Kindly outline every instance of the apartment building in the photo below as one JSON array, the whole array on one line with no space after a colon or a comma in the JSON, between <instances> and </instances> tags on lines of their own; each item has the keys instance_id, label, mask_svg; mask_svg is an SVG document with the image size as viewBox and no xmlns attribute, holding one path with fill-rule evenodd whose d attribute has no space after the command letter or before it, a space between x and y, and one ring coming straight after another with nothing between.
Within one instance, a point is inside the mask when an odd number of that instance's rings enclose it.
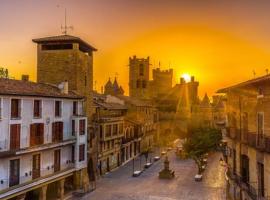
<instances>
[{"instance_id":1,"label":"apartment building","mask_svg":"<svg viewBox=\"0 0 270 200\"><path fill-rule=\"evenodd\" d=\"M158 140L159 136L158 112L154 105L150 101L122 95L119 95L118 98L124 101L128 109L126 117L125 116L126 122L126 132L126 136L131 137L126 141L128 142L136 139L137 144L134 144L131 148L132 148L134 152L134 146L136 145L136 151L141 152L146 151L153 148L156 141ZM134 153L129 154L134 156ZM129 159L129 156L125 157Z\"/></svg>"},{"instance_id":2,"label":"apartment building","mask_svg":"<svg viewBox=\"0 0 270 200\"><path fill-rule=\"evenodd\" d=\"M228 195L229 199L253 200L270 199L270 97L270 75L265 76L243 82L233 86L219 90L220 93L226 93L227 99L226 103L227 117L228 120L226 136L227 148L228 180Z\"/></svg>"},{"instance_id":3,"label":"apartment building","mask_svg":"<svg viewBox=\"0 0 270 200\"><path fill-rule=\"evenodd\" d=\"M6 79L0 79L0 166L0 199L39 199L41 200L57 198L62 199L71 191L78 189L86 188L88 183L87 178L87 155L86 151L87 143L87 119L83 111L84 98L71 91L68 90L68 83L64 82L57 86L40 83L25 81Z\"/></svg>"},{"instance_id":4,"label":"apartment building","mask_svg":"<svg viewBox=\"0 0 270 200\"><path fill-rule=\"evenodd\" d=\"M94 96L94 106L96 107L96 111L93 118L95 126L98 127L98 167L99 175L102 175L116 168L122 164L121 159L121 150L122 140L124 136L124 118L126 114L127 108L124 104L124 102L117 98L109 95L103 95L95 93Z\"/></svg>"}]
</instances>

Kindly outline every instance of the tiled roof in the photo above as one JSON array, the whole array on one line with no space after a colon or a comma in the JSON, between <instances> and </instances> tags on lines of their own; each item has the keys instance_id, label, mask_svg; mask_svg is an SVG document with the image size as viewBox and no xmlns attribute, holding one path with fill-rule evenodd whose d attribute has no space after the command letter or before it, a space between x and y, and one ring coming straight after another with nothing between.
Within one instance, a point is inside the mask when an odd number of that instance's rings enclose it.
<instances>
[{"instance_id":1,"label":"tiled roof","mask_svg":"<svg viewBox=\"0 0 270 200\"><path fill-rule=\"evenodd\" d=\"M137 106L143 106L152 107L153 105L150 101L138 99L139 98L133 98L129 96L121 95L117 95L117 97L125 101L126 103Z\"/></svg>"},{"instance_id":2,"label":"tiled roof","mask_svg":"<svg viewBox=\"0 0 270 200\"><path fill-rule=\"evenodd\" d=\"M16 80L10 79L0 78L0 95L11 95L26 96L30 96L51 97L62 98L81 99L85 97L81 96L80 96L75 93L76 92L69 91L69 93L67 94L62 93L60 89L56 86L51 84L37 83L28 81Z\"/></svg>"},{"instance_id":3,"label":"tiled roof","mask_svg":"<svg viewBox=\"0 0 270 200\"><path fill-rule=\"evenodd\" d=\"M98 50L92 46L78 37L73 36L69 35L59 35L57 36L53 36L41 38L37 38L32 40L33 42L38 43L55 42L63 41L70 42L77 42L84 45L85 46L86 46L90 49L94 51Z\"/></svg>"},{"instance_id":4,"label":"tiled roof","mask_svg":"<svg viewBox=\"0 0 270 200\"><path fill-rule=\"evenodd\" d=\"M96 106L105 108L109 110L125 110L128 108L124 105L123 105L115 103L111 103L96 101L94 101L94 103Z\"/></svg>"},{"instance_id":5,"label":"tiled roof","mask_svg":"<svg viewBox=\"0 0 270 200\"><path fill-rule=\"evenodd\" d=\"M229 90L232 89L239 88L250 85L259 83L265 81L270 81L270 75L266 75L264 76L263 76L249 80L235 85L229 87L223 88L218 90L217 93L225 93Z\"/></svg>"}]
</instances>

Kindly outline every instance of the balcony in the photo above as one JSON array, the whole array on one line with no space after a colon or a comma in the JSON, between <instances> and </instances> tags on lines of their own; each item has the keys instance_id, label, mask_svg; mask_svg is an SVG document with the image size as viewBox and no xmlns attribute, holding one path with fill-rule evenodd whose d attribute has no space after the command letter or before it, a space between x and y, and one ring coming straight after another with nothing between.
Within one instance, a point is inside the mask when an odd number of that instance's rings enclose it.
<instances>
[{"instance_id":1,"label":"balcony","mask_svg":"<svg viewBox=\"0 0 270 200\"><path fill-rule=\"evenodd\" d=\"M227 174L229 178L235 182L242 190L246 191L246 193L250 196L252 200L257 200L257 190L248 182L244 181L243 177L242 177L239 175L235 173L232 173L231 170L228 170Z\"/></svg>"},{"instance_id":2,"label":"balcony","mask_svg":"<svg viewBox=\"0 0 270 200\"><path fill-rule=\"evenodd\" d=\"M19 148L15 149L11 149L9 146L9 141L8 139L0 141L0 158L8 157L11 156L24 154L28 153L32 153L36 151L41 151L58 147L67 145L72 144L76 142L76 138L75 136L71 136L68 138L67 139L55 142L56 141L48 142L42 142L44 141L43 139L44 137L44 139L48 137L46 134L42 139L40 138L37 139L36 142L30 141L30 139L28 138L22 138L19 142L20 145Z\"/></svg>"},{"instance_id":3,"label":"balcony","mask_svg":"<svg viewBox=\"0 0 270 200\"><path fill-rule=\"evenodd\" d=\"M47 166L40 171L41 176L39 178L33 179L32 178L32 173L31 171L23 172L19 178L20 182L18 183L15 177L13 180L5 179L0 179L3 183L6 189L0 191L0 199L9 199L8 197L16 193L23 191L28 191L32 190L32 188L40 184L49 183L52 181L56 181L62 179L62 177L72 173L75 171L75 167L74 163L69 162L65 162L67 163L61 165L61 170L58 172L54 173L53 168L54 168L53 164L52 166ZM10 181L12 181L12 186L9 186Z\"/></svg>"},{"instance_id":4,"label":"balcony","mask_svg":"<svg viewBox=\"0 0 270 200\"><path fill-rule=\"evenodd\" d=\"M133 140L135 139L132 137L128 138L123 138L122 140L122 144L126 144L132 141Z\"/></svg>"},{"instance_id":5,"label":"balcony","mask_svg":"<svg viewBox=\"0 0 270 200\"><path fill-rule=\"evenodd\" d=\"M119 121L123 121L124 119L123 115L121 114L115 114L105 115L101 115L101 116L97 114L93 114L93 121L101 123L110 122Z\"/></svg>"}]
</instances>

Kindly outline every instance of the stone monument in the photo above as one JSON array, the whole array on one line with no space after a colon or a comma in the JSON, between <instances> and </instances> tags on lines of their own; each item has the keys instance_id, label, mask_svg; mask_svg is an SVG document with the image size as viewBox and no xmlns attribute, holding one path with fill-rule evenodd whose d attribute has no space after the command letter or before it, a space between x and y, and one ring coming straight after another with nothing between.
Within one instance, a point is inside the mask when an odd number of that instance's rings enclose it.
<instances>
[{"instance_id":1,"label":"stone monument","mask_svg":"<svg viewBox=\"0 0 270 200\"><path fill-rule=\"evenodd\" d=\"M169 168L169 163L168 156L166 156L165 159L164 164L164 168L163 170L159 172L159 178L164 179L171 179L175 177L174 171L170 169Z\"/></svg>"}]
</instances>

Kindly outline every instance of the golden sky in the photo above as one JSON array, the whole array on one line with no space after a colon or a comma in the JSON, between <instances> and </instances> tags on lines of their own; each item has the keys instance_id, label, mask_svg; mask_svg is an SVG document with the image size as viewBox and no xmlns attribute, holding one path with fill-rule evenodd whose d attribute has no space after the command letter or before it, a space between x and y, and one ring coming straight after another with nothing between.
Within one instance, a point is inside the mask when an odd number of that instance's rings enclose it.
<instances>
[{"instance_id":1,"label":"golden sky","mask_svg":"<svg viewBox=\"0 0 270 200\"><path fill-rule=\"evenodd\" d=\"M200 83L199 91L201 97L206 91L211 95L218 89L253 77L252 71L255 70L257 76L265 74L265 70L270 67L270 1L262 0L251 1L247 0L184 0L79 0L0 0L0 65L9 69L12 76L19 78L21 74L29 74L33 81L36 77L36 46L31 42L32 38L62 34L60 27L64 20L64 7L68 12L68 23L74 26L74 30L68 33L80 37L94 46L99 50L94 55L94 79L97 83L97 89L100 90L101 85L105 83L109 77L113 78L117 72L120 84L128 91L128 57L135 55L142 57L150 56L152 67L157 67L160 61L161 69L174 68L174 84L178 82L182 73L188 73L195 76Z\"/></svg>"}]
</instances>

